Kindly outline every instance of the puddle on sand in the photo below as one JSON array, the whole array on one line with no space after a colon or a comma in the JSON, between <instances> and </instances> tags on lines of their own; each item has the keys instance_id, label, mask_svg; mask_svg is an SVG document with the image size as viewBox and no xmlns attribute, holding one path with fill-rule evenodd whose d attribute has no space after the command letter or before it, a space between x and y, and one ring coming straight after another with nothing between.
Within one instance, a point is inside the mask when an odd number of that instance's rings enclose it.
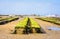
<instances>
[{"instance_id":1,"label":"puddle on sand","mask_svg":"<svg viewBox=\"0 0 60 39\"><path fill-rule=\"evenodd\" d=\"M58 27L47 27L48 30L60 31L60 28Z\"/></svg>"}]
</instances>

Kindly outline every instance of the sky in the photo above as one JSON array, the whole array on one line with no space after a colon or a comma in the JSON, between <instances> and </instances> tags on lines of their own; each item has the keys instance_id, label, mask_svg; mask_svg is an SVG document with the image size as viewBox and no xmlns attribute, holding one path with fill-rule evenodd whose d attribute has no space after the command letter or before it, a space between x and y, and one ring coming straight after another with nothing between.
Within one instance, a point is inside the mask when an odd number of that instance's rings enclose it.
<instances>
[{"instance_id":1,"label":"sky","mask_svg":"<svg viewBox=\"0 0 60 39\"><path fill-rule=\"evenodd\" d=\"M60 0L0 0L0 14L9 15L14 15L12 14L21 15L31 15L32 14L41 15L45 16L43 15L56 15L54 14L60 15Z\"/></svg>"}]
</instances>

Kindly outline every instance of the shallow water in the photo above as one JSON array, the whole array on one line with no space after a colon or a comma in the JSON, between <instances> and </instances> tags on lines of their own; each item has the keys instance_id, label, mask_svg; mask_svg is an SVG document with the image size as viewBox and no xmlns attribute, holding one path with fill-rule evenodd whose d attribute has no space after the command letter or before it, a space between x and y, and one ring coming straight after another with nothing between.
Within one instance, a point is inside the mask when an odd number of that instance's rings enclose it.
<instances>
[{"instance_id":1,"label":"shallow water","mask_svg":"<svg viewBox=\"0 0 60 39\"><path fill-rule=\"evenodd\" d=\"M58 27L47 27L48 30L60 31L60 28Z\"/></svg>"}]
</instances>

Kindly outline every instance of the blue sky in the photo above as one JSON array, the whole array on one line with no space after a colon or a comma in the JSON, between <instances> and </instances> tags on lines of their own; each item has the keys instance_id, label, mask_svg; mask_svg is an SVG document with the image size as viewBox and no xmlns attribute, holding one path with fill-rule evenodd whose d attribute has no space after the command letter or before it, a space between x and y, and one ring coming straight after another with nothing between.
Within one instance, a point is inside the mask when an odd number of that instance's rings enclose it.
<instances>
[{"instance_id":1,"label":"blue sky","mask_svg":"<svg viewBox=\"0 0 60 39\"><path fill-rule=\"evenodd\" d=\"M15 14L19 15L20 14L28 14L28 15L32 14L36 14L39 15L37 14L42 15L47 15L51 14L51 15L55 14L60 15L60 0L0 0L0 14Z\"/></svg>"}]
</instances>

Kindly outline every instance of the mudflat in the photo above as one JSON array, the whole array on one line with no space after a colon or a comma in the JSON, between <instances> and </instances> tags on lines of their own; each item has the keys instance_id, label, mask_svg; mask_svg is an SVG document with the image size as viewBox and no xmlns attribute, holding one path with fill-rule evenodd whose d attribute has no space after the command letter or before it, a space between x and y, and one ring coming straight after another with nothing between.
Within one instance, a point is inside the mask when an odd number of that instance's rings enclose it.
<instances>
[{"instance_id":1,"label":"mudflat","mask_svg":"<svg viewBox=\"0 0 60 39\"><path fill-rule=\"evenodd\" d=\"M41 26L44 30L46 33L44 33L40 34L42 33L37 34L39 33L26 34L11 34L11 33L14 29L14 28L19 21L23 19L18 19L20 20L13 21L9 23L2 25L0 25L0 39L60 39L60 31L56 31L48 30L47 27L53 26L60 27L60 25L58 25L51 23L40 20L36 19L35 20L40 26L41 24Z\"/></svg>"}]
</instances>

